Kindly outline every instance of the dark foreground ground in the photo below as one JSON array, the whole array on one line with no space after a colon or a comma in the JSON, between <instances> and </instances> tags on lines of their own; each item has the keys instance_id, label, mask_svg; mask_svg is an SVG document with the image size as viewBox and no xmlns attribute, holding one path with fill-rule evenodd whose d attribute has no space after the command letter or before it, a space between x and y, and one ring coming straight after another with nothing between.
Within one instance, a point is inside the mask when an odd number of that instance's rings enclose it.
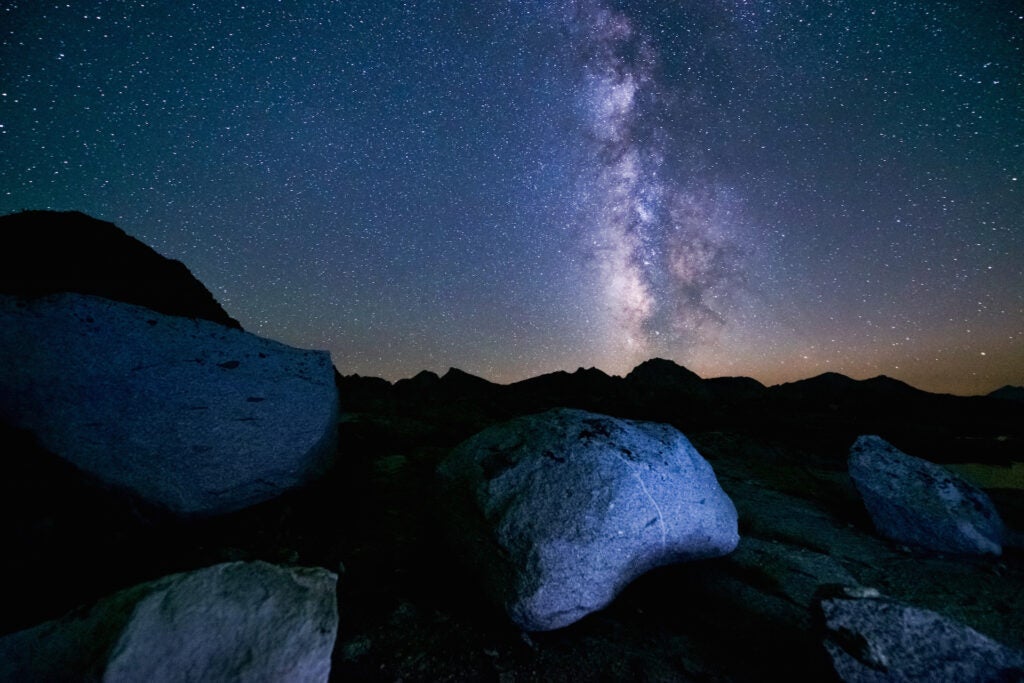
<instances>
[{"instance_id":1,"label":"dark foreground ground","mask_svg":"<svg viewBox=\"0 0 1024 683\"><path fill-rule=\"evenodd\" d=\"M87 482L45 453L11 459L19 468L1 490L8 525L3 632L26 627L125 586L166 574L230 560L261 559L281 564L318 565L339 572L340 627L333 668L335 680L442 681L676 680L680 681L829 680L835 678L822 644L817 602L835 585L859 584L951 617L1013 647L1024 647L1024 554L1011 549L1000 558L957 558L906 548L878 538L846 474L844 451L825 437L819 444L716 429L688 432L739 509L742 542L729 557L660 569L634 582L610 607L558 632L525 634L516 630L502 613L483 601L471 578L443 542L438 513L446 503L435 492L433 470L451 447L493 418L463 412L442 418L389 409L376 412L347 411L342 418L337 466L326 479L305 490L226 518L178 524ZM1024 529L1024 507L1020 490L989 490L1008 524ZM22 455L32 452L31 440L18 433L5 435Z\"/></svg>"}]
</instances>

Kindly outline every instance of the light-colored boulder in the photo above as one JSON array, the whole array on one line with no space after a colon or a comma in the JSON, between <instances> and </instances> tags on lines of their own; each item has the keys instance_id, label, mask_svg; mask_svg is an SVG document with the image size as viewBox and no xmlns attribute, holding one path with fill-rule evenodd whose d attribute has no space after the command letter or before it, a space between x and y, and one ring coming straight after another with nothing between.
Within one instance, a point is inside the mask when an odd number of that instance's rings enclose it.
<instances>
[{"instance_id":1,"label":"light-colored boulder","mask_svg":"<svg viewBox=\"0 0 1024 683\"><path fill-rule=\"evenodd\" d=\"M877 436L860 436L850 449L849 473L876 527L881 534L898 542L956 554L1001 554L1005 528L993 504L985 493L942 467L921 459L907 455Z\"/></svg>"},{"instance_id":2,"label":"light-colored boulder","mask_svg":"<svg viewBox=\"0 0 1024 683\"><path fill-rule=\"evenodd\" d=\"M826 632L824 643L839 677L847 683L930 682L962 681L987 682L1024 680L1024 653L1009 648L968 627L930 611L906 605L860 589L853 589L850 594L823 600L821 606L824 615Z\"/></svg>"},{"instance_id":3,"label":"light-colored boulder","mask_svg":"<svg viewBox=\"0 0 1024 683\"><path fill-rule=\"evenodd\" d=\"M129 490L153 504L180 515L207 515L234 511L274 497L324 471L336 450L338 399L329 353L301 350L207 321L162 315L145 308L86 295L60 294L32 300L0 295L0 419L34 433L44 447L106 483Z\"/></svg>"},{"instance_id":4,"label":"light-colored boulder","mask_svg":"<svg viewBox=\"0 0 1024 683\"><path fill-rule=\"evenodd\" d=\"M126 589L64 618L0 638L0 681L92 680L158 683L184 681L327 681L330 671L331 657L338 626L335 573L319 568L284 568L261 562L235 562L174 575Z\"/></svg>"},{"instance_id":5,"label":"light-colored boulder","mask_svg":"<svg viewBox=\"0 0 1024 683\"><path fill-rule=\"evenodd\" d=\"M519 626L527 630L548 630L565 626L606 605L635 577L660 565L728 554L739 543L736 509L719 485L712 469L682 434L669 425L622 420L578 410L558 409L520 418L486 429L457 447L438 469L453 516L450 525L455 546L467 552L469 561L479 568L487 591Z\"/></svg>"}]
</instances>

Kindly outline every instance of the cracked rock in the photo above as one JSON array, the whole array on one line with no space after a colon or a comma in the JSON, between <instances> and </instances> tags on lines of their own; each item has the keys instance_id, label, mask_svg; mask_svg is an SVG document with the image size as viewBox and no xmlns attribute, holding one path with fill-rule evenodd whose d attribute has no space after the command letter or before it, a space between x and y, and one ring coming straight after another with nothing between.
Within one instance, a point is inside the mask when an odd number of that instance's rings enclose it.
<instances>
[{"instance_id":1,"label":"cracked rock","mask_svg":"<svg viewBox=\"0 0 1024 683\"><path fill-rule=\"evenodd\" d=\"M448 526L454 545L479 572L486 590L515 623L529 632L563 627L608 604L631 580L656 566L728 554L739 542L736 508L719 485L711 466L681 433L669 425L623 420L577 410L558 409L523 417L487 429L458 446L438 469L451 515Z\"/></svg>"}]
</instances>

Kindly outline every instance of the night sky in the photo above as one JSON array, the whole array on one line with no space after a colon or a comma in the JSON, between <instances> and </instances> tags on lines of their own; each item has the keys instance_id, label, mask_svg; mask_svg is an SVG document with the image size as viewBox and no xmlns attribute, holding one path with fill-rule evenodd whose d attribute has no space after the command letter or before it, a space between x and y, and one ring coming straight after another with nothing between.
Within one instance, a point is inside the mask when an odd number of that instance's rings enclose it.
<instances>
[{"instance_id":1,"label":"night sky","mask_svg":"<svg viewBox=\"0 0 1024 683\"><path fill-rule=\"evenodd\" d=\"M115 223L168 257L183 260L246 330L298 346L330 349L338 371L396 378L454 366L500 383L590 365L618 375L654 355L675 360L704 376L749 375L771 385L834 370L859 379L884 373L933 392L984 393L1005 384L1024 384L1024 8L1019 1L707 0L648 2L504 0L153 2L6 1L0 14L0 215L24 209L79 210Z\"/></svg>"}]
</instances>

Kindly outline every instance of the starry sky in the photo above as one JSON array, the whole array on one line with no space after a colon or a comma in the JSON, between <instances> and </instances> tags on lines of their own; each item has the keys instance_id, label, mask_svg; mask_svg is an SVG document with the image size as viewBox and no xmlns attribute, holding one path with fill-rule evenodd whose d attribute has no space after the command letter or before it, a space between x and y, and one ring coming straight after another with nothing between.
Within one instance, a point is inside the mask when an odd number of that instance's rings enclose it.
<instances>
[{"instance_id":1,"label":"starry sky","mask_svg":"<svg viewBox=\"0 0 1024 683\"><path fill-rule=\"evenodd\" d=\"M649 357L671 358L704 376L748 375L771 385L833 371L861 379L884 373L927 390L971 394L1024 382L1024 9L1017 0L821 0L815 1L411 0L148 2L8 0L0 8L0 215L24 209L79 210L114 223L169 257L183 260L246 330L297 346L330 349L338 371L396 379L453 366L500 383L591 365L619 375Z\"/></svg>"}]
</instances>

